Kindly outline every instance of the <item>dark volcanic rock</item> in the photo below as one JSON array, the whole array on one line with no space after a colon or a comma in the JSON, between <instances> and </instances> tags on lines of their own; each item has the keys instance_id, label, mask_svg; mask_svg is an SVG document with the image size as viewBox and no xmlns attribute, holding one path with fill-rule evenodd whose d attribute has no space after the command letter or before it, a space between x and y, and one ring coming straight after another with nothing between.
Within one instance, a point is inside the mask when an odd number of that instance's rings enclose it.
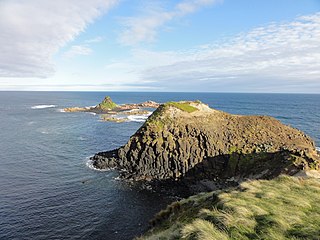
<instances>
[{"instance_id":1,"label":"dark volcanic rock","mask_svg":"<svg viewBox=\"0 0 320 240\"><path fill-rule=\"evenodd\" d=\"M246 177L257 178L268 178L284 173L293 174L302 169L319 169L319 158L312 139L297 129L284 125L279 121L271 117L263 116L248 116L234 115L212 109L198 101L194 102L171 102L160 106L148 119L145 123L130 139L127 144L113 151L97 153L92 159L96 168L116 168L124 171L123 176L137 180L172 179L189 179L225 179L233 177L239 179Z\"/></svg>"}]
</instances>

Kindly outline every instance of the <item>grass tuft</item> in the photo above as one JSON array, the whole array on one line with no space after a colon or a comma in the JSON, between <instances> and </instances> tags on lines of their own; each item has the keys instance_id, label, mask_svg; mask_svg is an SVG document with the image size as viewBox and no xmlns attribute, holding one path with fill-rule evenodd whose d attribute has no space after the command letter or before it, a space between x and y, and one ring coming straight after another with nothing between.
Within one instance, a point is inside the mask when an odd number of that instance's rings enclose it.
<instances>
[{"instance_id":1,"label":"grass tuft","mask_svg":"<svg viewBox=\"0 0 320 240\"><path fill-rule=\"evenodd\" d=\"M166 214L162 215L160 220L153 230L140 239L155 239L154 236L162 236L158 239L190 239L194 240L207 239L228 239L232 240L241 239L309 239L320 240L320 209L318 205L320 201L320 179L304 179L285 176L281 176L272 180L258 180L245 182L237 189L236 189L199 194L183 200L175 204L168 207Z\"/></svg>"},{"instance_id":2,"label":"grass tuft","mask_svg":"<svg viewBox=\"0 0 320 240\"><path fill-rule=\"evenodd\" d=\"M191 106L189 102L170 102L166 103L167 106L171 106L179 109L186 112L190 113L194 112L198 110L196 107Z\"/></svg>"},{"instance_id":3,"label":"grass tuft","mask_svg":"<svg viewBox=\"0 0 320 240\"><path fill-rule=\"evenodd\" d=\"M182 232L182 238L185 239L194 239L213 240L226 240L228 239L228 235L223 232L215 227L215 225L208 221L200 219L195 219L192 223L187 225L183 227Z\"/></svg>"}]
</instances>

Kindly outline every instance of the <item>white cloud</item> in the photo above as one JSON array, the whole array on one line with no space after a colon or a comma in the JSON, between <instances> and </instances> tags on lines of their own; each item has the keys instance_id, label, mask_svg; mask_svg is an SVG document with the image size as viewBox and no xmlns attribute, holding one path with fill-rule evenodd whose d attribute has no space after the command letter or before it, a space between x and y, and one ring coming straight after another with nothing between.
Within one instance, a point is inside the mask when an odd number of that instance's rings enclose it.
<instances>
[{"instance_id":1,"label":"white cloud","mask_svg":"<svg viewBox=\"0 0 320 240\"><path fill-rule=\"evenodd\" d=\"M50 75L54 72L54 67L51 61L52 56L63 46L74 39L79 33L85 30L86 26L105 11L115 4L119 0L57 0L53 1L33 0L24 1L16 0L0 0L0 7L0 77L46 77Z\"/></svg>"},{"instance_id":2,"label":"white cloud","mask_svg":"<svg viewBox=\"0 0 320 240\"><path fill-rule=\"evenodd\" d=\"M120 42L125 45L134 45L141 42L146 41L153 41L157 34L157 30L162 26L168 22L176 18L184 16L195 12L203 7L217 3L223 0L184 0L175 6L172 11L162 9L161 7L149 4L144 8L148 9L142 16L134 17L127 17L122 19L122 23L124 26L124 30L121 34L120 38Z\"/></svg>"},{"instance_id":3,"label":"white cloud","mask_svg":"<svg viewBox=\"0 0 320 240\"><path fill-rule=\"evenodd\" d=\"M111 84L62 84L58 85L48 84L30 84L26 85L20 84L6 84L1 87L2 91L39 91L158 91L162 88L141 85L123 84L109 83Z\"/></svg>"},{"instance_id":4,"label":"white cloud","mask_svg":"<svg viewBox=\"0 0 320 240\"><path fill-rule=\"evenodd\" d=\"M92 49L88 46L84 45L75 45L71 46L69 50L64 54L67 58L71 58L79 55L90 55L92 53Z\"/></svg>"},{"instance_id":5,"label":"white cloud","mask_svg":"<svg viewBox=\"0 0 320 240\"><path fill-rule=\"evenodd\" d=\"M89 39L86 40L85 43L90 43L88 44L94 43L98 43L103 41L104 39L105 38L101 36L97 36L97 37Z\"/></svg>"},{"instance_id":6,"label":"white cloud","mask_svg":"<svg viewBox=\"0 0 320 240\"><path fill-rule=\"evenodd\" d=\"M85 40L83 44L77 45L73 45L62 55L68 58L72 58L76 56L81 56L88 55L92 54L93 51L91 47L92 45L100 42L103 41L104 38L100 36L97 36L97 37Z\"/></svg>"},{"instance_id":7,"label":"white cloud","mask_svg":"<svg viewBox=\"0 0 320 240\"><path fill-rule=\"evenodd\" d=\"M246 33L243 33L221 44L210 44L205 46L201 46L185 52L169 52L165 53L151 52L142 52L143 56L139 57L147 59L151 62L158 59L166 59L167 64L158 64L145 70L142 74L143 79L148 80L154 80L161 84L171 88L180 84L188 86L189 90L193 86L199 88L204 86L209 88L202 90L209 90L214 91L209 87L222 86L239 87L239 89L252 86L257 88L266 89L273 85L273 88L297 85L303 86L312 85L320 90L320 13L301 17L292 22L282 23L277 24L275 23L262 27L256 28Z\"/></svg>"}]
</instances>

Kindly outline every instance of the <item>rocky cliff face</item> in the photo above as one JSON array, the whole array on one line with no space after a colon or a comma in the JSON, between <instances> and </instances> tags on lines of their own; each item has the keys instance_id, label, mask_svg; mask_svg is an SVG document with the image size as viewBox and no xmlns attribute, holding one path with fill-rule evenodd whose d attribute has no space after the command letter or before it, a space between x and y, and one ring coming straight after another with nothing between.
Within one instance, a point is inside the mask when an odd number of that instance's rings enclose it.
<instances>
[{"instance_id":1,"label":"rocky cliff face","mask_svg":"<svg viewBox=\"0 0 320 240\"><path fill-rule=\"evenodd\" d=\"M92 157L94 166L98 168L115 168L124 170L123 175L128 178L149 180L156 179L203 178L211 179L237 177L269 177L283 173L293 174L300 169L319 169L319 157L316 152L314 142L301 131L285 125L273 118L265 116L248 116L234 115L212 109L197 100L196 102L170 102L160 106L148 119L145 123L130 139L127 144L113 151L99 153Z\"/></svg>"}]
</instances>

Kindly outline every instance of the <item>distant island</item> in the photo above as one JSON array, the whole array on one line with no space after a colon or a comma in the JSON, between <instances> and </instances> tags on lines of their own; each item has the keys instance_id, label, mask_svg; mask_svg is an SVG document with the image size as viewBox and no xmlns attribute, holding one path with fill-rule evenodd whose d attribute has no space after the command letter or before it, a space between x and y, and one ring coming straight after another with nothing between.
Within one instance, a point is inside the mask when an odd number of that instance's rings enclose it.
<instances>
[{"instance_id":1,"label":"distant island","mask_svg":"<svg viewBox=\"0 0 320 240\"><path fill-rule=\"evenodd\" d=\"M119 105L113 102L109 96L106 96L102 102L97 105L93 107L73 107L63 108L64 112L89 112L97 114L100 114L102 120L107 121L118 122L118 123L127 121L127 118L123 116L138 115L149 115L150 113L149 109L154 109L158 108L160 104L153 101L148 101L140 103L131 103L123 104Z\"/></svg>"},{"instance_id":2,"label":"distant island","mask_svg":"<svg viewBox=\"0 0 320 240\"><path fill-rule=\"evenodd\" d=\"M171 204L164 210L158 213L150 222L151 229L138 239L294 239L320 239L320 212L318 205L320 198L320 156L316 150L314 141L302 131L283 124L274 118L266 116L249 116L235 115L216 110L199 101L181 101L161 104L123 147L114 150L98 153L91 158L94 167L100 169L114 168L119 170L121 178L135 181L167 184L170 189L171 184L177 183L191 188L195 186L194 192L198 194Z\"/></svg>"}]
</instances>

